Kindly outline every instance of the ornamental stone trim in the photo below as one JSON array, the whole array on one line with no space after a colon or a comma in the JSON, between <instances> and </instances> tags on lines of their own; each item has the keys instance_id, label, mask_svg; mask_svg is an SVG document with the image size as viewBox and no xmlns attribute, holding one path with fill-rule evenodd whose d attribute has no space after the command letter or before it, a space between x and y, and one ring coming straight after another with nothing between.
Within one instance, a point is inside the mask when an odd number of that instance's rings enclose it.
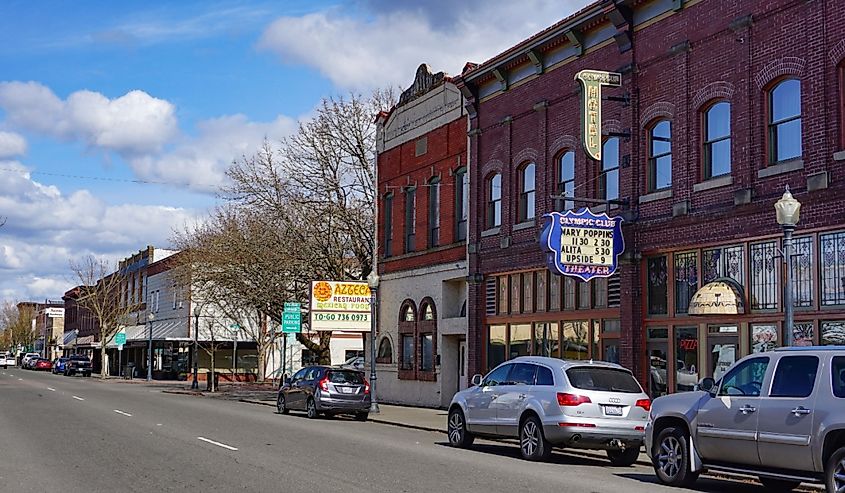
<instances>
[{"instance_id":1,"label":"ornamental stone trim","mask_svg":"<svg viewBox=\"0 0 845 493\"><path fill-rule=\"evenodd\" d=\"M836 65L845 58L845 38L834 45L830 50L828 54L831 61Z\"/></svg>"},{"instance_id":2,"label":"ornamental stone trim","mask_svg":"<svg viewBox=\"0 0 845 493\"><path fill-rule=\"evenodd\" d=\"M713 100L721 99L728 100L732 99L735 90L732 83L725 81L717 81L706 85L697 92L693 98L691 103L693 108L699 108L706 103Z\"/></svg>"},{"instance_id":3,"label":"ornamental stone trim","mask_svg":"<svg viewBox=\"0 0 845 493\"><path fill-rule=\"evenodd\" d=\"M565 149L570 150L576 151L578 146L578 140L575 136L569 135L562 135L554 140L550 146L549 149L552 156L556 155Z\"/></svg>"},{"instance_id":4,"label":"ornamental stone trim","mask_svg":"<svg viewBox=\"0 0 845 493\"><path fill-rule=\"evenodd\" d=\"M621 121L614 119L607 119L602 124L602 135L606 136L612 133L622 133L623 129Z\"/></svg>"},{"instance_id":5,"label":"ornamental stone trim","mask_svg":"<svg viewBox=\"0 0 845 493\"><path fill-rule=\"evenodd\" d=\"M805 59L797 57L783 57L772 61L757 73L755 79L758 89L762 89L769 83L777 78L785 75L789 75L799 77L803 76L806 63Z\"/></svg>"},{"instance_id":6,"label":"ornamental stone trim","mask_svg":"<svg viewBox=\"0 0 845 493\"><path fill-rule=\"evenodd\" d=\"M492 172L497 172L501 173L504 167L503 162L497 159L491 159L486 163L482 166L481 173L485 180Z\"/></svg>"},{"instance_id":7,"label":"ornamental stone trim","mask_svg":"<svg viewBox=\"0 0 845 493\"><path fill-rule=\"evenodd\" d=\"M513 158L512 162L517 165L521 164L525 162L532 162L536 163L538 155L538 153L535 149L531 148L525 148L518 152Z\"/></svg>"},{"instance_id":8,"label":"ornamental stone trim","mask_svg":"<svg viewBox=\"0 0 845 493\"><path fill-rule=\"evenodd\" d=\"M640 124L643 128L657 118L662 118L673 119L675 111L675 105L669 102L661 101L653 104L644 110L641 116Z\"/></svg>"}]
</instances>

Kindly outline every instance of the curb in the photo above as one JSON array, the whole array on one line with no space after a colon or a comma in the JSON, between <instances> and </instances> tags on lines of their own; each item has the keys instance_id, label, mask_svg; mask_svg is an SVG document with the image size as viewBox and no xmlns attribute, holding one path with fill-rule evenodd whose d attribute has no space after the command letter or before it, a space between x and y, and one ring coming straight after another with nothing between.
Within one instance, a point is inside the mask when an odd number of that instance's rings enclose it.
<instances>
[{"instance_id":1,"label":"curb","mask_svg":"<svg viewBox=\"0 0 845 493\"><path fill-rule=\"evenodd\" d=\"M197 391L175 390L161 390L161 393L181 395L201 396L205 395L201 392Z\"/></svg>"}]
</instances>

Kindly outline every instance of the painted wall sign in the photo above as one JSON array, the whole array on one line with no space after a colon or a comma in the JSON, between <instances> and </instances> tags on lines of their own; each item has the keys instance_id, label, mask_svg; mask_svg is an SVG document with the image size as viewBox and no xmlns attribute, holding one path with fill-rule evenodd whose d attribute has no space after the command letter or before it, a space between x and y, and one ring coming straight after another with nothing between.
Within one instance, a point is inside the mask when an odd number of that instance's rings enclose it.
<instances>
[{"instance_id":1,"label":"painted wall sign","mask_svg":"<svg viewBox=\"0 0 845 493\"><path fill-rule=\"evenodd\" d=\"M367 282L351 281L336 282L332 281L313 281L311 292L310 329L316 331L336 331L334 330L361 332L371 332L371 292Z\"/></svg>"},{"instance_id":2,"label":"painted wall sign","mask_svg":"<svg viewBox=\"0 0 845 493\"><path fill-rule=\"evenodd\" d=\"M582 136L584 148L589 156L596 160L601 160L602 136L602 111L601 86L621 87L622 77L619 73L592 70L582 70L575 75L575 79L580 82L582 89Z\"/></svg>"},{"instance_id":3,"label":"painted wall sign","mask_svg":"<svg viewBox=\"0 0 845 493\"><path fill-rule=\"evenodd\" d=\"M543 216L546 222L540 238L541 245L547 253L547 262L549 269L558 274L576 277L586 281L594 277L609 277L617 270L617 258L624 250L624 241L621 229L622 217L610 217L605 213L595 215L586 207L578 211L554 212Z\"/></svg>"}]
</instances>

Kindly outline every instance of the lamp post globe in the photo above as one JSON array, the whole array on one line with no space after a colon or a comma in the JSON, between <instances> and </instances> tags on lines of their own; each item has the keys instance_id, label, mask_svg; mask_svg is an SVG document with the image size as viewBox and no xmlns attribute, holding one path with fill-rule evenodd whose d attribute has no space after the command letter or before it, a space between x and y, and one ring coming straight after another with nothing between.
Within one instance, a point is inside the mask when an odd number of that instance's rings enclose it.
<instances>
[{"instance_id":1,"label":"lamp post globe","mask_svg":"<svg viewBox=\"0 0 845 493\"><path fill-rule=\"evenodd\" d=\"M792 235L799 220L801 203L793 197L787 185L784 195L775 203L776 219L783 229L783 255L785 264L784 309L785 316L784 345L788 347L792 346L794 337L794 309L792 283L792 264L791 260L792 240Z\"/></svg>"}]
</instances>

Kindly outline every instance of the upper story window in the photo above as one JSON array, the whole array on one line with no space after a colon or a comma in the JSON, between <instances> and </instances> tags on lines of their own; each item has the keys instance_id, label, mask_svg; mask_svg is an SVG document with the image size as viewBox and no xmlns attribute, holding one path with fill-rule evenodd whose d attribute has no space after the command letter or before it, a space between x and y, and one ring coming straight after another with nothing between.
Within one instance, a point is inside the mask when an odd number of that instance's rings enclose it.
<instances>
[{"instance_id":1,"label":"upper story window","mask_svg":"<svg viewBox=\"0 0 845 493\"><path fill-rule=\"evenodd\" d=\"M500 227L502 219L502 212L501 201L502 185L501 174L497 173L486 179L486 228Z\"/></svg>"},{"instance_id":2,"label":"upper story window","mask_svg":"<svg viewBox=\"0 0 845 493\"><path fill-rule=\"evenodd\" d=\"M536 167L534 163L528 163L519 168L519 197L518 216L520 223L534 219L535 215L535 169Z\"/></svg>"},{"instance_id":3,"label":"upper story window","mask_svg":"<svg viewBox=\"0 0 845 493\"><path fill-rule=\"evenodd\" d=\"M648 191L651 192L671 187L672 181L672 147L671 122L668 120L660 120L653 125L649 132L648 175Z\"/></svg>"},{"instance_id":4,"label":"upper story window","mask_svg":"<svg viewBox=\"0 0 845 493\"><path fill-rule=\"evenodd\" d=\"M392 192L384 196L383 204L384 224L384 229L383 233L384 237L384 257L390 257L393 253L393 202L394 196Z\"/></svg>"},{"instance_id":5,"label":"upper story window","mask_svg":"<svg viewBox=\"0 0 845 493\"><path fill-rule=\"evenodd\" d=\"M840 149L845 147L845 60L839 63L837 70L838 82L839 109L840 127Z\"/></svg>"},{"instance_id":6,"label":"upper story window","mask_svg":"<svg viewBox=\"0 0 845 493\"><path fill-rule=\"evenodd\" d=\"M773 164L792 159L799 158L802 154L801 115L801 92L800 81L795 79L786 79L773 86L768 95L768 133L769 163Z\"/></svg>"},{"instance_id":7,"label":"upper story window","mask_svg":"<svg viewBox=\"0 0 845 493\"><path fill-rule=\"evenodd\" d=\"M469 190L467 168L459 168L455 174L455 223L456 227L455 236L456 241L466 240L467 236L467 223L469 210L469 199L468 194Z\"/></svg>"},{"instance_id":8,"label":"upper story window","mask_svg":"<svg viewBox=\"0 0 845 493\"><path fill-rule=\"evenodd\" d=\"M406 190L405 195L405 252L407 253L415 251L416 233L416 188L411 188Z\"/></svg>"},{"instance_id":9,"label":"upper story window","mask_svg":"<svg viewBox=\"0 0 845 493\"><path fill-rule=\"evenodd\" d=\"M558 158L557 181L558 193L567 197L566 199L559 201L561 211L572 210L575 206L574 201L569 199L574 198L575 188L575 151L566 151Z\"/></svg>"},{"instance_id":10,"label":"upper story window","mask_svg":"<svg viewBox=\"0 0 845 493\"><path fill-rule=\"evenodd\" d=\"M430 248L439 246L440 242L440 178L432 178L429 183L428 220L428 247Z\"/></svg>"},{"instance_id":11,"label":"upper story window","mask_svg":"<svg viewBox=\"0 0 845 493\"><path fill-rule=\"evenodd\" d=\"M619 137L613 137L608 139L604 142L602 151L601 172L599 179L599 198L607 200L617 200L619 197L619 167L620 162L619 141Z\"/></svg>"},{"instance_id":12,"label":"upper story window","mask_svg":"<svg viewBox=\"0 0 845 493\"><path fill-rule=\"evenodd\" d=\"M731 174L731 116L730 103L722 101L712 105L704 112L704 147L703 151L704 161L704 178L706 179Z\"/></svg>"}]
</instances>

